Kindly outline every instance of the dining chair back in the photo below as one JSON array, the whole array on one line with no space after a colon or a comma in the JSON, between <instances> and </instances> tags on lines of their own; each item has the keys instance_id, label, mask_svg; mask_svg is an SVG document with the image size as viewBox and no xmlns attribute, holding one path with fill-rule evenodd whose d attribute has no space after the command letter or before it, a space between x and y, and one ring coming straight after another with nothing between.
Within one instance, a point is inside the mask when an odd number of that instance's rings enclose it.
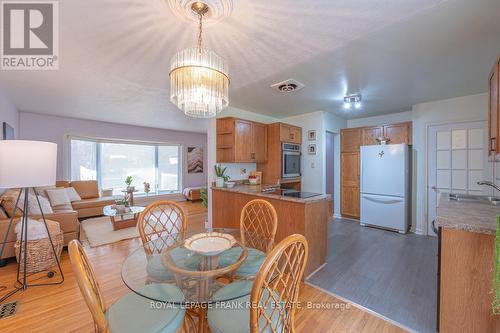
<instances>
[{"instance_id":1,"label":"dining chair back","mask_svg":"<svg viewBox=\"0 0 500 333\"><path fill-rule=\"evenodd\" d=\"M247 247L254 248L266 253L270 251L273 247L276 233L278 220L276 211L272 204L265 200L259 199L255 199L250 201L243 207L240 218L240 230L242 243Z\"/></svg>"},{"instance_id":2,"label":"dining chair back","mask_svg":"<svg viewBox=\"0 0 500 333\"><path fill-rule=\"evenodd\" d=\"M72 240L68 245L68 250L73 272L74 272L79 288L92 315L94 321L95 331L101 333L106 333L110 332L109 325L105 315L106 308L99 285L96 279L94 271L80 242L76 240Z\"/></svg>"},{"instance_id":3,"label":"dining chair back","mask_svg":"<svg viewBox=\"0 0 500 333\"><path fill-rule=\"evenodd\" d=\"M303 235L295 234L284 239L268 254L257 275L253 285L250 300L250 333L256 333L269 332L273 333L282 332L295 332L294 322L295 310L298 298L299 290L299 286L303 276L308 256L308 246L307 241Z\"/></svg>"},{"instance_id":4,"label":"dining chair back","mask_svg":"<svg viewBox=\"0 0 500 333\"><path fill-rule=\"evenodd\" d=\"M161 253L163 249L173 246L177 244L184 239L187 226L187 216L181 207L176 203L172 201L158 201L149 205L145 209L139 216L137 224L142 242L149 254L154 254Z\"/></svg>"}]
</instances>

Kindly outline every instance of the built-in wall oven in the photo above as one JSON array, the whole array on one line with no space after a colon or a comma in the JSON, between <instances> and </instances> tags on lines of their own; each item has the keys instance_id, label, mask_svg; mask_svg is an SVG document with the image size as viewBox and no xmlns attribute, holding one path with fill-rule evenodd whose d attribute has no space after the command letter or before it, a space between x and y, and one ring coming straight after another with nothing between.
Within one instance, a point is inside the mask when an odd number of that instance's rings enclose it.
<instances>
[{"instance_id":1,"label":"built-in wall oven","mask_svg":"<svg viewBox=\"0 0 500 333\"><path fill-rule=\"evenodd\" d=\"M282 178L292 178L301 176L301 147L299 144L283 143L282 146Z\"/></svg>"}]
</instances>

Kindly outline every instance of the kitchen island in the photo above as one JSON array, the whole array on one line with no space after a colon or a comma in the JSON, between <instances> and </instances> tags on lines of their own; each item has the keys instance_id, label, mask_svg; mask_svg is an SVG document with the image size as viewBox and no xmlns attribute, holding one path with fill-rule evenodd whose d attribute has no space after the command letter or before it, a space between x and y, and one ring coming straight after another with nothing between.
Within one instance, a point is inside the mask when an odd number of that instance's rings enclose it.
<instances>
[{"instance_id":1,"label":"kitchen island","mask_svg":"<svg viewBox=\"0 0 500 333\"><path fill-rule=\"evenodd\" d=\"M494 259L496 224L496 216L500 214L500 207L489 202L486 196L478 199L468 198L449 199L448 193L441 193L438 203L436 225L439 229L439 246L440 250L439 263L439 332L444 333L453 332L485 332L500 333L500 316L492 315Z\"/></svg>"},{"instance_id":2,"label":"kitchen island","mask_svg":"<svg viewBox=\"0 0 500 333\"><path fill-rule=\"evenodd\" d=\"M220 188L212 187L212 227L217 228L240 228L240 216L243 206L248 202L254 199L263 199L271 203L276 210L278 217L278 223L275 241L277 243L286 237L296 233L304 235L308 242L309 248L309 255L304 277L306 277L324 264L327 253L329 210L330 195L319 195L307 198L289 197L272 193L262 193L262 187L258 185L237 185L232 188Z\"/></svg>"}]
</instances>

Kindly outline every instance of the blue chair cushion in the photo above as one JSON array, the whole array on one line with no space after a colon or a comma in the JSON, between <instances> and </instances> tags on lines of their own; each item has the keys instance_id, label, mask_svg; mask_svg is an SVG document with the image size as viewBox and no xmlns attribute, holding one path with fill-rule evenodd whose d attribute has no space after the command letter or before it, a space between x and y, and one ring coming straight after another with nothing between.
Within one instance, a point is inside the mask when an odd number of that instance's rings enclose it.
<instances>
[{"instance_id":1,"label":"blue chair cushion","mask_svg":"<svg viewBox=\"0 0 500 333\"><path fill-rule=\"evenodd\" d=\"M217 303L213 304L211 309L208 310L208 323L212 333L248 333L250 330L250 310L249 306L250 298L250 294L230 301ZM246 290L250 293L252 286L252 281L242 280L229 284L222 288L214 294L214 300L223 300L230 299L232 294L237 295L241 295L241 289ZM260 327L259 332L266 333L272 333L271 328L267 326L264 330L266 325L266 321L263 317L260 321ZM277 331L281 331L282 325L278 323L279 317L278 308L273 315L273 327L278 326ZM270 303L266 311L269 318L272 314L272 306ZM279 299L277 293L275 299Z\"/></svg>"},{"instance_id":2,"label":"blue chair cushion","mask_svg":"<svg viewBox=\"0 0 500 333\"><path fill-rule=\"evenodd\" d=\"M255 276L257 273L266 257L265 253L259 250L252 248L247 248L248 252L248 256L244 263L242 264L236 272L236 276L244 277ZM220 265L224 267L229 265L233 263L238 259L241 254L242 248L238 247L234 247L226 251L220 255L219 260Z\"/></svg>"},{"instance_id":3,"label":"blue chair cushion","mask_svg":"<svg viewBox=\"0 0 500 333\"><path fill-rule=\"evenodd\" d=\"M164 303L165 305L158 308L152 308L150 299L140 296L134 293L129 293L113 304L106 312L106 317L108 321L111 332L128 333L135 333L139 332L148 333L175 333L183 324L185 314L185 310L180 307ZM139 293L147 296L150 295L162 299L169 299L180 302L184 300L183 294L176 286L168 284L151 284L144 287ZM166 294L160 298L158 294Z\"/></svg>"},{"instance_id":4,"label":"blue chair cushion","mask_svg":"<svg viewBox=\"0 0 500 333\"><path fill-rule=\"evenodd\" d=\"M148 258L148 262L146 268L147 273L149 278L151 278L157 281L164 281L173 280L173 276L171 272L163 265L162 260L162 254L155 254ZM171 254L173 259L179 267L184 268L188 270L196 270L199 266L201 258L200 256L184 248L179 247L171 251Z\"/></svg>"}]
</instances>

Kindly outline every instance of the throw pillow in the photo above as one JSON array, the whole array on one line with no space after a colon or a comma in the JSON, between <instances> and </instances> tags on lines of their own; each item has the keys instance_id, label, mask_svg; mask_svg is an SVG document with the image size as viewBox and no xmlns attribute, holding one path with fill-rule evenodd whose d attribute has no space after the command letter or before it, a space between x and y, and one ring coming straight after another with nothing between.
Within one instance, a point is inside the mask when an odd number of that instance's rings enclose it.
<instances>
[{"instance_id":1,"label":"throw pillow","mask_svg":"<svg viewBox=\"0 0 500 333\"><path fill-rule=\"evenodd\" d=\"M8 216L3 207L1 205L0 208L0 219L7 219L8 217Z\"/></svg>"},{"instance_id":2,"label":"throw pillow","mask_svg":"<svg viewBox=\"0 0 500 333\"><path fill-rule=\"evenodd\" d=\"M66 191L70 202L79 201L81 200L81 198L75 189L76 188L70 187L65 188Z\"/></svg>"},{"instance_id":3,"label":"throw pillow","mask_svg":"<svg viewBox=\"0 0 500 333\"><path fill-rule=\"evenodd\" d=\"M28 209L29 215L41 215L40 207L39 207L36 196L35 195L30 193L29 196ZM39 195L38 198L41 207L44 214L52 214L53 210L50 204L48 199L46 197Z\"/></svg>"},{"instance_id":4,"label":"throw pillow","mask_svg":"<svg viewBox=\"0 0 500 333\"><path fill-rule=\"evenodd\" d=\"M67 192L65 188L59 188L61 189L57 189L47 190L46 192L48 196L53 209L54 210L56 211L61 210L72 210L71 202L67 194Z\"/></svg>"}]
</instances>

